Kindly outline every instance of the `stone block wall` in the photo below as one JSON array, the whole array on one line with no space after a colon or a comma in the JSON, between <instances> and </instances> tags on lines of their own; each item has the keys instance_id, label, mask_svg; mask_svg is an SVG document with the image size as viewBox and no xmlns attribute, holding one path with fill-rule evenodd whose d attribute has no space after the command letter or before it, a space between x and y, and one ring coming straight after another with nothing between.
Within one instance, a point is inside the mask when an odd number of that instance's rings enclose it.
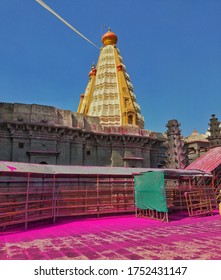
<instances>
[{"instance_id":1,"label":"stone block wall","mask_svg":"<svg viewBox=\"0 0 221 280\"><path fill-rule=\"evenodd\" d=\"M19 104L0 103L0 160L66 165L83 165L114 166L137 167L158 167L158 154L159 148L164 140L161 134L150 133L147 131L130 127L126 128L118 127L102 127L97 117L85 117L81 114L75 113L50 106Z\"/></svg>"}]
</instances>

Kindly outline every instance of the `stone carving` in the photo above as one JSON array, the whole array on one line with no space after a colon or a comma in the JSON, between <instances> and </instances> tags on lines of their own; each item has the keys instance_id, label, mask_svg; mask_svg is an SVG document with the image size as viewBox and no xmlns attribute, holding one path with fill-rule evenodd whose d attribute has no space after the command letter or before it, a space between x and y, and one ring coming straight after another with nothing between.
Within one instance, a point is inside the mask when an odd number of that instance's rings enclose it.
<instances>
[{"instance_id":1,"label":"stone carving","mask_svg":"<svg viewBox=\"0 0 221 280\"><path fill-rule=\"evenodd\" d=\"M166 132L167 136L167 143L166 141L165 145L167 148L167 164L166 162L167 168L169 168L182 169L186 167L187 163L187 157L184 148L184 143L182 138L181 137L180 122L179 124L177 120L169 120L166 126L168 128Z\"/></svg>"},{"instance_id":2,"label":"stone carving","mask_svg":"<svg viewBox=\"0 0 221 280\"><path fill-rule=\"evenodd\" d=\"M210 147L220 146L221 144L221 131L220 122L215 116L215 114L212 114L209 125L209 130L210 136L209 134L208 138L210 145Z\"/></svg>"}]
</instances>

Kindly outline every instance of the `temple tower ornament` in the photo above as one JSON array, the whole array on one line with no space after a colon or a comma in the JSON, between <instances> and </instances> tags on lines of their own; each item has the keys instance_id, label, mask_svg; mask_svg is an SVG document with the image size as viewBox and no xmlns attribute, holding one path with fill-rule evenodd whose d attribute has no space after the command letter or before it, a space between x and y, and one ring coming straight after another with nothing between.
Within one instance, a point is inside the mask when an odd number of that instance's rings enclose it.
<instances>
[{"instance_id":1,"label":"temple tower ornament","mask_svg":"<svg viewBox=\"0 0 221 280\"><path fill-rule=\"evenodd\" d=\"M109 29L103 36L102 39L103 46L100 50L100 53L96 67L93 65L91 70L89 73L89 80L85 92L81 96L78 108L78 113L81 113L87 116L99 117L101 125L106 126L135 126L144 129L144 119L141 114L140 107L136 100L136 96L133 89L133 86L130 81L130 77L127 72L118 48L116 46L118 39L117 35Z\"/></svg>"},{"instance_id":2,"label":"temple tower ornament","mask_svg":"<svg viewBox=\"0 0 221 280\"><path fill-rule=\"evenodd\" d=\"M215 117L215 114L212 114L211 117L209 125L209 131L210 135L208 137L209 142L211 147L221 146L221 132L220 121L217 120L219 119Z\"/></svg>"},{"instance_id":3,"label":"temple tower ornament","mask_svg":"<svg viewBox=\"0 0 221 280\"><path fill-rule=\"evenodd\" d=\"M167 136L167 143L166 143L168 159L167 157L167 168L169 168L182 169L186 167L187 163L187 158L186 154L184 150L184 142L181 136L180 123L179 124L177 120L169 120L166 126L168 128L166 132Z\"/></svg>"}]
</instances>

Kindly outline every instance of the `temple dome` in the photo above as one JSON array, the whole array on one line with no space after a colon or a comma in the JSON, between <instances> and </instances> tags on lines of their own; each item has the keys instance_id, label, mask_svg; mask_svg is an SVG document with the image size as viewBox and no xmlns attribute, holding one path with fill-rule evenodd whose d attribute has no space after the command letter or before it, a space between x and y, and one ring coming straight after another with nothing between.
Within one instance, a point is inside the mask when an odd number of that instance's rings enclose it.
<instances>
[{"instance_id":1,"label":"temple dome","mask_svg":"<svg viewBox=\"0 0 221 280\"><path fill-rule=\"evenodd\" d=\"M195 128L193 132L190 136L189 136L185 138L185 142L187 143L196 142L208 142L207 135L205 134L199 134Z\"/></svg>"},{"instance_id":2,"label":"temple dome","mask_svg":"<svg viewBox=\"0 0 221 280\"><path fill-rule=\"evenodd\" d=\"M117 44L118 39L116 34L110 30L110 27L108 31L108 32L105 33L102 37L102 42L104 45L105 46L109 45L113 45Z\"/></svg>"}]
</instances>

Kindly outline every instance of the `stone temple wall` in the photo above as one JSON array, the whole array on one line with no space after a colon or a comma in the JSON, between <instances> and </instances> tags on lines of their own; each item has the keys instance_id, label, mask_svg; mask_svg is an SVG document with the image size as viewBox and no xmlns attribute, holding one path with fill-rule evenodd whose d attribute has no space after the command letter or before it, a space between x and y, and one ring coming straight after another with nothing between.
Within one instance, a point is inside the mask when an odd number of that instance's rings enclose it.
<instances>
[{"instance_id":1,"label":"stone temple wall","mask_svg":"<svg viewBox=\"0 0 221 280\"><path fill-rule=\"evenodd\" d=\"M162 134L140 129L132 126L122 127L104 127L100 125L99 117L86 117L81 114L56 108L51 106L21 104L13 103L0 103L0 160L39 163L70 165L88 165L109 166L142 167L158 167L159 157L159 148L164 140Z\"/></svg>"}]
</instances>

